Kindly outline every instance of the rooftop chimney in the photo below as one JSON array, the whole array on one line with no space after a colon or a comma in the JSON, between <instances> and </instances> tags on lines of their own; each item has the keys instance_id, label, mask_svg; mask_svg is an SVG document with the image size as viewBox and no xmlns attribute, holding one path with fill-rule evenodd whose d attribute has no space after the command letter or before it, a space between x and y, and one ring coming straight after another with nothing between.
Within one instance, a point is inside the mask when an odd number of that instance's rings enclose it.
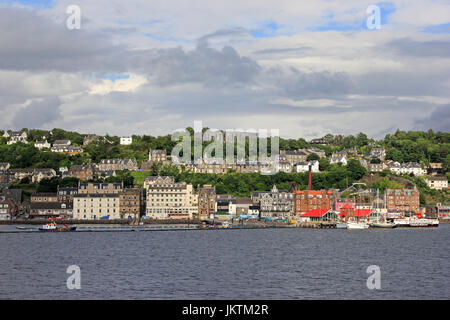
<instances>
[{"instance_id":1,"label":"rooftop chimney","mask_svg":"<svg viewBox=\"0 0 450 320\"><path fill-rule=\"evenodd\" d=\"M308 190L311 191L312 189L312 175L311 170L312 172L312 167L310 163L309 167L309 171L308 184Z\"/></svg>"}]
</instances>

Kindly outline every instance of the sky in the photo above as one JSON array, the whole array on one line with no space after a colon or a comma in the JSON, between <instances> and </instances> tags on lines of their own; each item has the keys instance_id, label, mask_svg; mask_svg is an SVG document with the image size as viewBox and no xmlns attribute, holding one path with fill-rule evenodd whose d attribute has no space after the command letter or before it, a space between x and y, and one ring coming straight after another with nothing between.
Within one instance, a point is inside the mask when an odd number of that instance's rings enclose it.
<instances>
[{"instance_id":1,"label":"sky","mask_svg":"<svg viewBox=\"0 0 450 320\"><path fill-rule=\"evenodd\" d=\"M385 2L358 0L275 1L261 0L218 1L212 0L139 0L117 1L0 0L0 129L36 128L43 129L61 128L86 133L122 135L167 135L177 128L194 127L194 121L201 121L204 127L223 129L279 129L281 137L313 139L328 134L356 134L361 131L376 139L398 130L421 130L450 131L450 0L397 0ZM67 8L73 4L80 8L80 29L69 29ZM367 21L372 13L366 10L371 4L380 8L380 29L368 28Z\"/></svg>"}]
</instances>

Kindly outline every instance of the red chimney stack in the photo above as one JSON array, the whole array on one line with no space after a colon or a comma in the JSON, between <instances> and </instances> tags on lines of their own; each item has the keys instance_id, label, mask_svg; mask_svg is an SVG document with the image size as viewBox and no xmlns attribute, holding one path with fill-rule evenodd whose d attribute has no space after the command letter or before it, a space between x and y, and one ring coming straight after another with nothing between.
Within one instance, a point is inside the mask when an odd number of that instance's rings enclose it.
<instances>
[{"instance_id":1,"label":"red chimney stack","mask_svg":"<svg viewBox=\"0 0 450 320\"><path fill-rule=\"evenodd\" d=\"M313 166L309 165L309 170L308 185L308 190L311 191L312 189L312 167Z\"/></svg>"}]
</instances>

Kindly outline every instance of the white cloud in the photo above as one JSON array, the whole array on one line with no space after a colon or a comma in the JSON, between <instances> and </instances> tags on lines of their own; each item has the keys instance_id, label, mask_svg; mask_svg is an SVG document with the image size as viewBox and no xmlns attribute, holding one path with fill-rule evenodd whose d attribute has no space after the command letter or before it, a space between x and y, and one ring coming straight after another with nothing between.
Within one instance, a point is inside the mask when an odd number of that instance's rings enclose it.
<instances>
[{"instance_id":1,"label":"white cloud","mask_svg":"<svg viewBox=\"0 0 450 320\"><path fill-rule=\"evenodd\" d=\"M134 91L142 85L147 83L148 81L146 77L140 75L132 74L126 79L117 79L115 80L105 79L100 83L93 84L88 94L97 94L104 95L114 91L123 92L130 92Z\"/></svg>"},{"instance_id":2,"label":"white cloud","mask_svg":"<svg viewBox=\"0 0 450 320\"><path fill-rule=\"evenodd\" d=\"M449 1L392 1L396 9L389 17L388 23L377 31L359 30L352 32L329 31L313 33L311 29L329 23L330 19L344 25L366 20L366 7L373 1L348 0L338 1L261 1L219 2L178 0L175 6L162 0L149 1L139 0L121 2L105 0L92 1L78 0L82 15L82 29L74 32L65 29L66 8L72 1L57 1L55 8L37 10L11 9L7 6L0 7L0 42L8 45L0 47L0 110L5 114L0 120L0 125L7 128L19 125L20 115L31 110L27 106L34 101L34 111L44 106L35 103L45 101L53 107L58 100L60 116L52 119L61 127L88 132L120 134L165 134L181 126L192 126L195 119L201 119L208 127L280 128L282 135L296 137L316 137L326 133L353 133L361 131L380 136L393 128L413 129L433 124L432 120L443 113L441 107L448 104L450 97L448 34L432 34L418 32L426 26L450 22ZM272 22L279 26L274 37L254 38L251 32L262 28ZM129 74L129 78L112 80L99 78L108 73ZM41 120L35 123L48 126L54 123ZM198 39L209 40L209 46Z\"/></svg>"}]
</instances>

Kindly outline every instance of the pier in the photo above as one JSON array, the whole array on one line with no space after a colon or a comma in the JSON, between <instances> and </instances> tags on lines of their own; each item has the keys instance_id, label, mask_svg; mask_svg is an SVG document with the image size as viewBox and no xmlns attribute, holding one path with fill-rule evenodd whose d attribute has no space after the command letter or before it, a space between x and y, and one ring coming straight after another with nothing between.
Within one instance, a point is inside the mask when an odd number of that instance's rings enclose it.
<instances>
[{"instance_id":1,"label":"pier","mask_svg":"<svg viewBox=\"0 0 450 320\"><path fill-rule=\"evenodd\" d=\"M336 229L336 222L330 221L311 221L307 222L300 222L296 224L296 227L302 228L306 228L325 229Z\"/></svg>"}]
</instances>

